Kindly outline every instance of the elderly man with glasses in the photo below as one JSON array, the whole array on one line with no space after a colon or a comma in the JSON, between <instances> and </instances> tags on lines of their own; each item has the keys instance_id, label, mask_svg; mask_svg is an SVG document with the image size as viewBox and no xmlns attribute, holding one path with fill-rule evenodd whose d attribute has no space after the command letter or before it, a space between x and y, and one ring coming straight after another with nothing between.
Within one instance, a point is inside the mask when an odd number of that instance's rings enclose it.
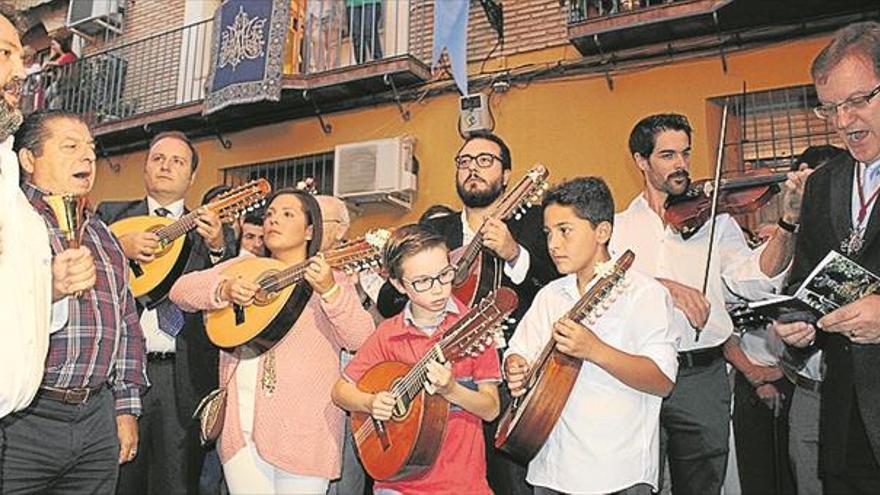
<instances>
[{"instance_id":1,"label":"elderly man with glasses","mask_svg":"<svg viewBox=\"0 0 880 495\"><path fill-rule=\"evenodd\" d=\"M801 232L797 240L789 286L794 289L831 250L837 250L875 274L880 274L880 209L876 205L880 189L880 90L880 23L862 22L841 29L815 59L811 70L820 103L814 112L834 129L849 151L831 160L812 175L805 189L801 219ZM819 436L820 445L819 470L825 493L880 493L880 382L880 295L873 293L830 313L813 325L805 322L775 325L776 330L789 345L809 351L823 349L826 367L822 390Z\"/></svg>"}]
</instances>

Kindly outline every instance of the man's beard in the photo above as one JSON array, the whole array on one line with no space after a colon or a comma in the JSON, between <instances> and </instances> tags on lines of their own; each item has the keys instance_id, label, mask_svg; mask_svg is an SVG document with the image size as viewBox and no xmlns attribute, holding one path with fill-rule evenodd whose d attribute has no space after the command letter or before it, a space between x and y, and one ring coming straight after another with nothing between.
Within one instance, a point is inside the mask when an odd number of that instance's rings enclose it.
<instances>
[{"instance_id":1,"label":"man's beard","mask_svg":"<svg viewBox=\"0 0 880 495\"><path fill-rule=\"evenodd\" d=\"M469 190L464 187L468 180L463 183L457 181L456 186L458 195L465 206L472 208L481 208L491 205L502 193L504 188L501 179L490 185L488 190Z\"/></svg>"},{"instance_id":2,"label":"man's beard","mask_svg":"<svg viewBox=\"0 0 880 495\"><path fill-rule=\"evenodd\" d=\"M675 196L682 194L688 190L691 182L688 171L681 169L669 174L658 188L669 195ZM674 180L681 177L686 179L680 187Z\"/></svg>"},{"instance_id":3,"label":"man's beard","mask_svg":"<svg viewBox=\"0 0 880 495\"><path fill-rule=\"evenodd\" d=\"M16 132L23 122L23 116L21 112L18 108L11 107L7 101L2 97L2 93L0 93L0 142L5 141Z\"/></svg>"}]
</instances>

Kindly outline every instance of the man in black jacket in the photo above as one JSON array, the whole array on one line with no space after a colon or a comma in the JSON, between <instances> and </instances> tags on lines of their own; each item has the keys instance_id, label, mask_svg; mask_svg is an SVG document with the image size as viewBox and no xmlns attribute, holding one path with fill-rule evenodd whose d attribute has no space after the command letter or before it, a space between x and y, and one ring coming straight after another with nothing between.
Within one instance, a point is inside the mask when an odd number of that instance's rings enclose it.
<instances>
[{"instance_id":1,"label":"man in black jacket","mask_svg":"<svg viewBox=\"0 0 880 495\"><path fill-rule=\"evenodd\" d=\"M848 150L816 171L806 185L790 284L795 289L830 250L837 250L876 274L880 274L880 209L876 205L880 182L880 32L880 23L864 22L841 29L813 62L812 74L821 105L814 110L834 128ZM880 493L880 366L880 294L866 296L827 315L818 321L819 333L813 325L802 322L775 325L776 330L788 344L801 348L820 347L824 352L826 372L822 387L819 466L825 493Z\"/></svg>"},{"instance_id":2,"label":"man in black jacket","mask_svg":"<svg viewBox=\"0 0 880 495\"><path fill-rule=\"evenodd\" d=\"M198 442L196 425L191 416L200 398L217 386L218 351L208 340L201 322L201 315L184 313L166 299L151 307L138 306L147 346L147 373L153 385L143 398L144 411L139 423L140 450L130 462L121 466L117 492L147 494L197 493L204 452ZM194 180L198 162L198 154L191 142L182 132L163 132L152 140L144 167L144 180L147 197L139 200L105 202L98 205L97 215L108 224L133 216L155 215L178 219L189 212L184 205L184 197ZM224 237L224 230L216 213L202 208L198 216L196 229L188 233L185 240L189 253L183 273L206 269L233 251ZM121 236L119 240L127 257L142 263L151 261L158 246L158 237L149 231Z\"/></svg>"},{"instance_id":3,"label":"man in black jacket","mask_svg":"<svg viewBox=\"0 0 880 495\"><path fill-rule=\"evenodd\" d=\"M453 161L457 193L465 208L460 212L426 220L425 224L442 234L451 251L468 244L477 232L481 233L483 241L483 254L480 269L480 282L475 300L479 300L493 289L496 277L500 278L501 285L514 289L519 297L519 306L512 316L517 320L528 308L536 293L543 285L559 276L547 252L540 207L531 208L518 219L514 218L504 221L490 217L492 210L510 184L512 163L510 150L500 137L489 133L475 133L466 139ZM514 494L531 494L531 489L525 482L526 470L494 447L494 438L497 422L484 424L487 453L487 472L490 485L495 493ZM378 309L387 317L400 311L404 304L389 304L393 290L387 283L379 297ZM502 390L502 408L509 402L509 393L505 386ZM508 339L515 326L511 325L505 335Z\"/></svg>"}]
</instances>

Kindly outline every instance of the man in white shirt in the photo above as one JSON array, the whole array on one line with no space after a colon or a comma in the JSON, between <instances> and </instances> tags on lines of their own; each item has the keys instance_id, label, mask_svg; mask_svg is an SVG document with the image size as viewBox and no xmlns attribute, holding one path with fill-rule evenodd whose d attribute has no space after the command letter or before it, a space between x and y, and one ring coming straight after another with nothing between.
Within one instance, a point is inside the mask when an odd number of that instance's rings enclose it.
<instances>
[{"instance_id":1,"label":"man in white shirt","mask_svg":"<svg viewBox=\"0 0 880 495\"><path fill-rule=\"evenodd\" d=\"M634 162L646 179L644 189L615 220L615 230L611 242L612 253L630 249L636 253L635 266L658 279L669 290L677 309L673 323L683 335L679 352L679 370L674 391L664 402L660 416L669 459L673 493L711 494L720 492L726 469L728 448L730 394L721 347L733 331L731 319L725 310L725 286L734 293L748 300L765 298L779 290L791 259L803 185L810 171L791 173L784 187L784 213L779 232L759 250L751 251L737 223L727 213L717 216L714 248L705 291L701 291L709 252L710 221L686 239L664 220L667 197L684 193L690 185L691 128L685 116L674 114L651 115L637 123L630 136L629 145Z\"/></svg>"},{"instance_id":2,"label":"man in white shirt","mask_svg":"<svg viewBox=\"0 0 880 495\"><path fill-rule=\"evenodd\" d=\"M619 296L602 300L603 313L582 322L569 319L566 314L590 289L590 285L610 259L606 244L611 236L614 208L610 191L601 179L589 177L566 182L549 191L544 200L544 225L550 254L559 272L566 275L541 289L516 329L505 356L504 369L512 395L522 395L526 374L546 345L554 345L559 352L583 361L561 415L544 444L529 465L527 481L535 487L535 495L554 495L558 493L648 495L659 486L659 416L662 398L672 390L678 366L676 349L680 330L671 324L673 309L669 294L656 280L634 269L628 270Z\"/></svg>"},{"instance_id":3,"label":"man in white shirt","mask_svg":"<svg viewBox=\"0 0 880 495\"><path fill-rule=\"evenodd\" d=\"M17 30L5 11L0 11L0 47L9 54L0 58L0 83L2 94L0 98L0 281L0 312L3 316L5 330L0 347L0 414L1 418L30 404L42 380L45 359L48 350L50 330L59 330L67 320L66 296L92 287L95 282L95 267L88 248L62 250L53 260L46 224L34 210L19 187L20 170L18 160L14 152L12 135L22 122L22 116L18 108L21 84L25 76L21 58L22 50ZM54 307L52 300L60 301Z\"/></svg>"}]
</instances>

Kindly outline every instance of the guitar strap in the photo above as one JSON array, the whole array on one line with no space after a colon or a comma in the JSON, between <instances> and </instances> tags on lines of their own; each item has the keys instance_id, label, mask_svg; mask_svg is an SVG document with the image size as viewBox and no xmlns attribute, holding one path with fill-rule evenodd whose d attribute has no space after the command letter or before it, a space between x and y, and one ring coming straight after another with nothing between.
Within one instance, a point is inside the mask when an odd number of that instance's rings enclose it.
<instances>
[{"instance_id":1,"label":"guitar strap","mask_svg":"<svg viewBox=\"0 0 880 495\"><path fill-rule=\"evenodd\" d=\"M304 281L297 284L281 312L280 317L282 324L274 325L250 341L246 345L259 354L269 350L282 339L293 327L301 315L312 295L314 289ZM307 212L309 223L313 228L312 237L307 244L307 257L309 258L317 254L321 246L323 234L322 227L323 220L319 205L313 195L300 190L287 188L276 191L267 201L267 205L271 204L274 198L282 194L291 194L297 196L302 202Z\"/></svg>"}]
</instances>

